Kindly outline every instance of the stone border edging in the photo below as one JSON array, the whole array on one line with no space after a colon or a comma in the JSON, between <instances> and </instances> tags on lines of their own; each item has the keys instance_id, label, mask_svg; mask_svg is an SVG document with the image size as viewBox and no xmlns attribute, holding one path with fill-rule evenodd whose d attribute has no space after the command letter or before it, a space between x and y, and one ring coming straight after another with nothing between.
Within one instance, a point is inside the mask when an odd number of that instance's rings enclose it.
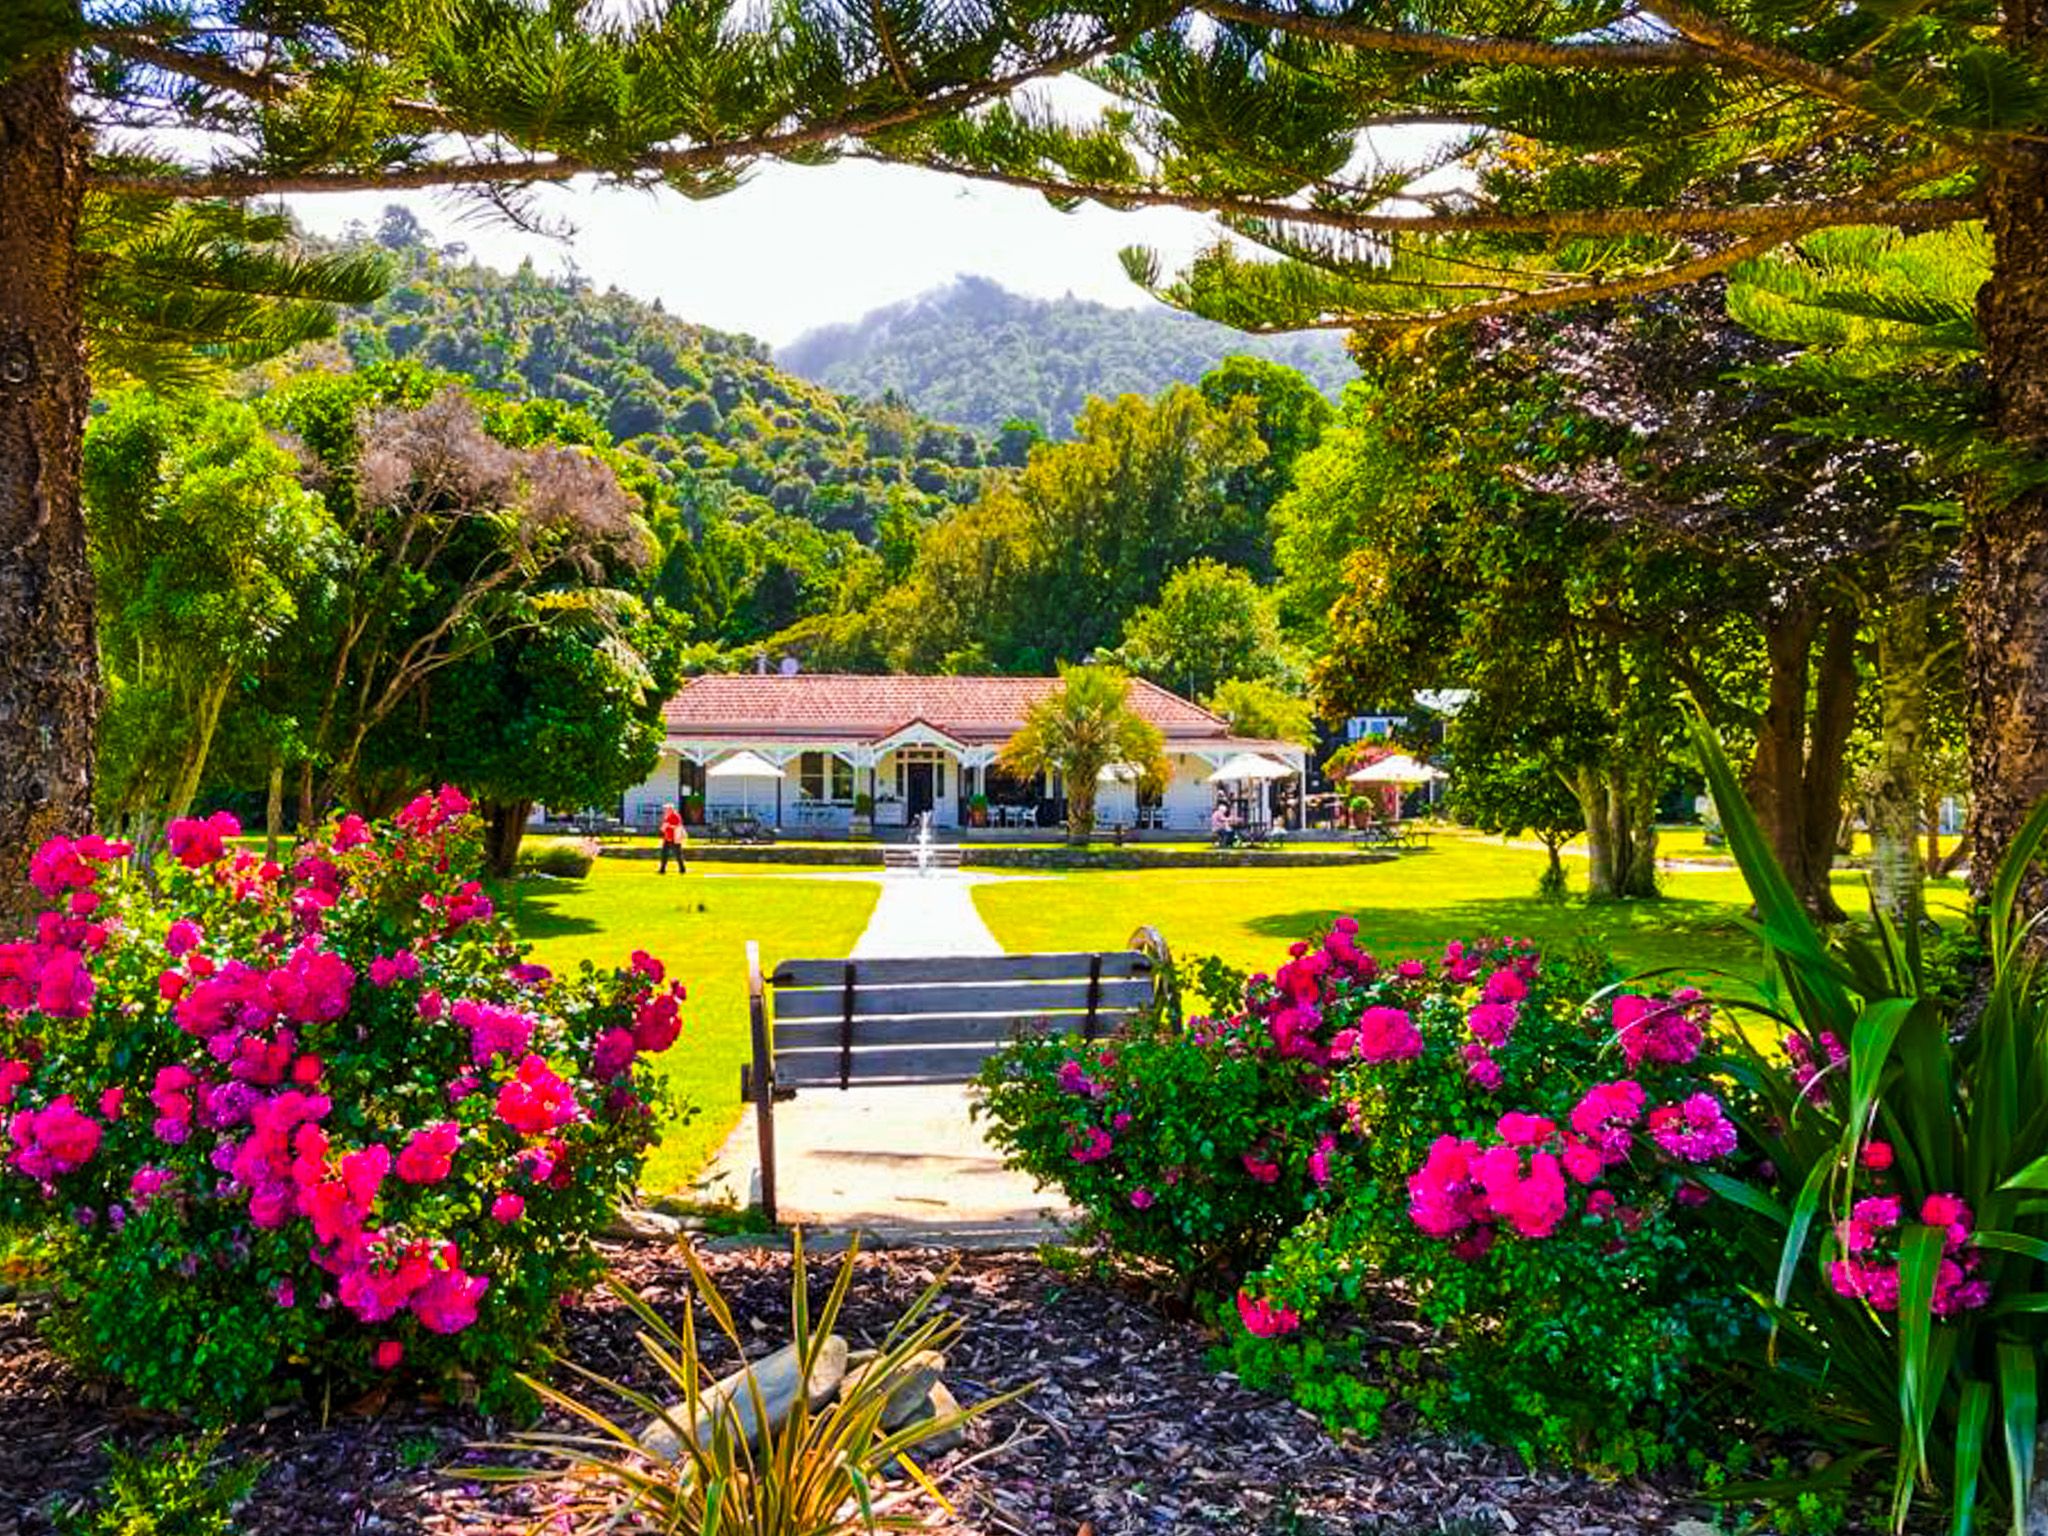
<instances>
[{"instance_id":1,"label":"stone border edging","mask_svg":"<svg viewBox=\"0 0 2048 1536\"><path fill-rule=\"evenodd\" d=\"M1327 867L1382 863L1404 855L1391 852L1340 847L1302 847L1262 850L1179 849L1136 846L1071 849L1057 845L977 845L970 843L961 845L963 868L1080 869ZM687 855L688 862L883 868L885 844L783 846L779 845L692 845ZM659 858L657 848L605 848L602 858L653 862Z\"/></svg>"}]
</instances>

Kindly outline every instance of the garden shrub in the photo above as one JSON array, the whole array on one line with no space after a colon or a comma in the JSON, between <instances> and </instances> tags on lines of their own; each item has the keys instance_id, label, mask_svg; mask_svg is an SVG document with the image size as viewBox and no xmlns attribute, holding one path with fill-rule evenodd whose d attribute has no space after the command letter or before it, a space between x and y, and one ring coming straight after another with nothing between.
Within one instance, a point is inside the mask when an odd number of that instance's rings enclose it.
<instances>
[{"instance_id":1,"label":"garden shrub","mask_svg":"<svg viewBox=\"0 0 2048 1536\"><path fill-rule=\"evenodd\" d=\"M1752 1106L1745 1128L1764 1159L1748 1180L1707 1178L1744 1222L1756 1287L1776 1329L1773 1364L1825 1400L1814 1427L1840 1452L1835 1465L1889 1470L1892 1526L1902 1530L1942 1523L1953 1535L2038 1524L2043 1416L2038 1367L2048 1342L2048 975L2042 963L2042 914L2030 886L2048 849L2048 801L2036 808L2012 839L1972 932L1926 948L1918 930L1879 924L1875 941L1820 931L1799 903L1716 740L1699 731L1702 767L1755 903L1768 971L1750 1017L1780 1034L1771 1048L1759 1027L1738 1039L1727 1069L1746 1085ZM1827 1484L1794 1478L1801 1502L1827 1515ZM1944 1517L1915 1506L1918 1499L1946 1507Z\"/></svg>"},{"instance_id":2,"label":"garden shrub","mask_svg":"<svg viewBox=\"0 0 2048 1536\"><path fill-rule=\"evenodd\" d=\"M683 989L643 954L627 970L558 977L528 962L476 880L480 830L461 795L444 788L377 826L347 815L301 846L291 870L226 847L232 818L174 822L152 879L130 866L126 847L95 837L53 840L35 856L30 877L47 903L34 939L0 946L0 1219L42 1228L57 1278L53 1338L79 1362L123 1381L145 1406L215 1417L253 1412L310 1381L346 1390L400 1373L476 1389L497 1406L523 1400L514 1374L553 1319L558 1298L600 1272L588 1240L632 1185L661 1118L650 1057L675 1041Z\"/></svg>"},{"instance_id":3,"label":"garden shrub","mask_svg":"<svg viewBox=\"0 0 2048 1536\"><path fill-rule=\"evenodd\" d=\"M553 843L524 853L519 860L519 872L559 879L583 879L589 876L601 851L598 842L587 840Z\"/></svg>"},{"instance_id":4,"label":"garden shrub","mask_svg":"<svg viewBox=\"0 0 2048 1536\"><path fill-rule=\"evenodd\" d=\"M994 1137L1024 1169L1062 1189L1117 1251L1167 1263L1222 1300L1229 1362L1250 1380L1287 1382L1324 1417L1368 1428L1395 1389L1437 1423L1487 1434L1537 1453L1626 1469L1660 1460L1702 1408L1701 1369L1756 1340L1761 1326L1722 1228L1726 1219L1694 1174L1733 1166L1738 1145L1724 1086L1709 1080L1700 1057L1708 1011L1698 995L1587 997L1611 979L1604 961L1547 961L1526 942L1451 943L1439 961L1382 965L1356 945L1356 924L1342 919L1317 944L1299 943L1272 976L1252 976L1228 1017L1153 1022L1114 1042L1024 1040L991 1063L982 1080ZM1360 1316L1376 1279L1397 1281L1435 1337L1427 1358L1371 1358ZM1336 1376L1355 1369L1372 1377L1340 1388Z\"/></svg>"},{"instance_id":5,"label":"garden shrub","mask_svg":"<svg viewBox=\"0 0 2048 1536\"><path fill-rule=\"evenodd\" d=\"M191 1442L179 1437L140 1452L109 1446L110 1474L88 1506L57 1515L53 1523L61 1536L236 1536L235 1511L248 1497L265 1471L262 1461L245 1460L237 1466L219 1455L222 1437L218 1429Z\"/></svg>"}]
</instances>

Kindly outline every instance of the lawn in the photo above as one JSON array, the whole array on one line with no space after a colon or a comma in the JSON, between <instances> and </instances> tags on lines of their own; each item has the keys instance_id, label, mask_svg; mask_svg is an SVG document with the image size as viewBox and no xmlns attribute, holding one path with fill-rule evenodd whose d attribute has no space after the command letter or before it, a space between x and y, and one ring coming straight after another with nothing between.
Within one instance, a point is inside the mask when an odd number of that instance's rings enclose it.
<instances>
[{"instance_id":1,"label":"lawn","mask_svg":"<svg viewBox=\"0 0 2048 1536\"><path fill-rule=\"evenodd\" d=\"M1739 922L1748 905L1742 881L1734 871L1669 871L1663 878L1665 899L1590 907L1576 901L1557 907L1533 896L1543 855L1484 838L1439 836L1428 850L1352 867L1064 872L1046 879L982 884L973 892L978 909L1004 947L1010 950L1117 948L1143 923L1158 928L1178 957L1214 955L1248 969L1270 969L1284 959L1288 943L1320 932L1340 913L1358 918L1361 942L1374 952L1406 957L1436 951L1448 938L1487 935L1529 936L1552 950L1585 941L1607 948L1630 971L1679 966L1704 981L1715 968L1746 976L1754 968L1754 944ZM1853 913L1866 907L1862 875L1845 870L1836 876L1839 899ZM1954 911L1956 882L1940 882L1931 899ZM1576 885L1583 890L1584 864L1567 861Z\"/></svg>"},{"instance_id":2,"label":"lawn","mask_svg":"<svg viewBox=\"0 0 2048 1536\"><path fill-rule=\"evenodd\" d=\"M1703 980L1716 967L1744 977L1752 970L1754 950L1739 921L1748 902L1732 870L1667 872L1665 900L1598 907L1548 905L1533 897L1541 853L1455 833L1437 838L1428 850L1349 867L1084 870L1020 877L998 876L974 887L975 903L1005 949L1016 951L1120 947L1142 923L1158 927L1180 957L1214 954L1244 968L1272 968L1293 940L1315 933L1341 913L1358 917L1367 947L1395 956L1433 952L1448 938L1492 934L1528 935L1552 949L1588 940L1612 952L1630 971L1676 966ZM649 1162L645 1186L664 1191L688 1185L737 1120L737 1068L748 1052L743 956L747 939L759 939L767 965L790 954L844 955L865 926L879 893L876 881L804 866L664 878L650 861L600 859L586 881L522 880L505 892L505 905L541 960L560 969L584 960L619 965L638 947L662 957L691 987L685 1036L665 1060L671 1082L699 1114L671 1134ZM1865 904L1861 874L1837 874L1841 902L1853 912ZM1958 885L1941 881L1933 899L1953 912Z\"/></svg>"},{"instance_id":3,"label":"lawn","mask_svg":"<svg viewBox=\"0 0 2048 1536\"><path fill-rule=\"evenodd\" d=\"M643 1186L656 1192L682 1188L696 1176L739 1117L738 1069L748 1053L744 945L750 939L761 941L765 967L790 954L837 956L846 953L867 922L880 888L873 880L806 878L802 866L759 875L659 875L653 862L600 859L585 880L523 879L507 887L502 897L521 935L533 943L536 958L561 971L583 961L622 966L636 948L661 958L690 988L683 1037L663 1059L670 1084L699 1111L688 1124L673 1129L647 1166Z\"/></svg>"}]
</instances>

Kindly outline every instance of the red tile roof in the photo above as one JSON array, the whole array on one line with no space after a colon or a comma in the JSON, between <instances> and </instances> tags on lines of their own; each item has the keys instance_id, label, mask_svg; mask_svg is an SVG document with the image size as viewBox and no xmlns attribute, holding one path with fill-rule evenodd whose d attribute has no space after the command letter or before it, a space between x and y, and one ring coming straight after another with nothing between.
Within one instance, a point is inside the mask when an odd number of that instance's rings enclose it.
<instances>
[{"instance_id":1,"label":"red tile roof","mask_svg":"<svg viewBox=\"0 0 2048 1536\"><path fill-rule=\"evenodd\" d=\"M885 676L813 673L791 675L750 673L702 676L689 680L664 709L665 726L671 735L702 738L876 741L920 720L958 741L973 743L1001 742L1017 731L1030 704L1057 686L1057 678L976 676ZM1131 705L1158 728L1171 741L1221 741L1228 737L1227 722L1190 702L1142 679L1131 680Z\"/></svg>"}]
</instances>

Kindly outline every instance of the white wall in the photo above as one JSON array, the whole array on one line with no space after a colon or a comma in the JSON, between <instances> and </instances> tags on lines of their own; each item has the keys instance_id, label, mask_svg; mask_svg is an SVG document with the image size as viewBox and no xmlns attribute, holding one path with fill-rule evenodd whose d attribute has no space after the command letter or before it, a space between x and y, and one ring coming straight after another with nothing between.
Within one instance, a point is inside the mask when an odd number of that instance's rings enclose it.
<instances>
[{"instance_id":1,"label":"white wall","mask_svg":"<svg viewBox=\"0 0 2048 1536\"><path fill-rule=\"evenodd\" d=\"M1214 788L1205 782L1213 767L1201 758L1190 755L1179 754L1171 757L1174 772L1162 799L1168 829L1207 832L1214 799Z\"/></svg>"},{"instance_id":2,"label":"white wall","mask_svg":"<svg viewBox=\"0 0 2048 1536\"><path fill-rule=\"evenodd\" d=\"M647 780L625 792L622 814L629 825L649 829L656 827L663 807L675 801L678 779L678 755L664 748Z\"/></svg>"},{"instance_id":3,"label":"white wall","mask_svg":"<svg viewBox=\"0 0 2048 1536\"><path fill-rule=\"evenodd\" d=\"M778 803L778 778L764 775L707 779L706 787L706 821L714 821L726 816L752 815L769 824L775 823ZM795 801L794 786L782 780L780 790L785 811Z\"/></svg>"}]
</instances>

